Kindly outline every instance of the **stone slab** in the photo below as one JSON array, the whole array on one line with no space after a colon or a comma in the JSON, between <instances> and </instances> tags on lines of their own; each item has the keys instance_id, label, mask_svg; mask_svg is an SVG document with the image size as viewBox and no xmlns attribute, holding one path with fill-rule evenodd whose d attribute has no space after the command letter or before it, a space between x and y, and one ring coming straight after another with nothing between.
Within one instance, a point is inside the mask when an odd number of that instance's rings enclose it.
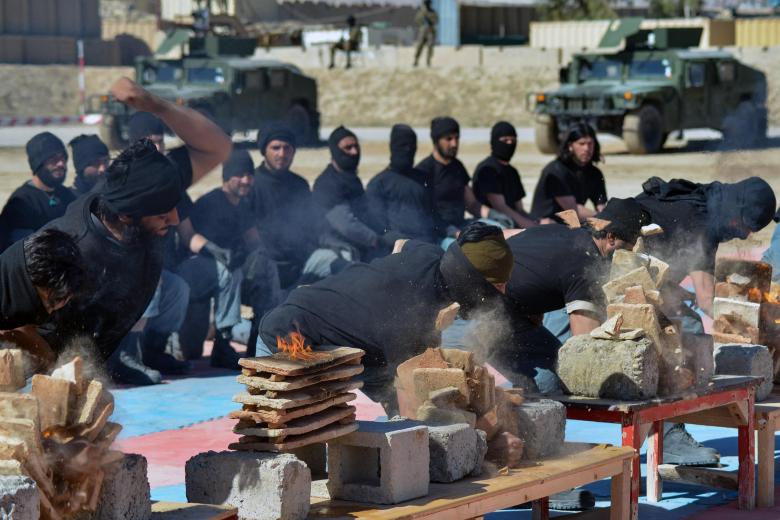
<instances>
[{"instance_id":1,"label":"stone slab","mask_svg":"<svg viewBox=\"0 0 780 520\"><path fill-rule=\"evenodd\" d=\"M747 301L741 301L732 299L716 297L713 301L713 318L717 319L721 315L726 315L730 314L736 316L746 325L758 329L760 325L760 304Z\"/></svg>"},{"instance_id":2,"label":"stone slab","mask_svg":"<svg viewBox=\"0 0 780 520\"><path fill-rule=\"evenodd\" d=\"M772 356L767 347L762 345L734 344L716 345L714 355L715 373L722 375L738 375L759 376L764 378L763 382L756 388L756 400L759 401L767 398L772 390L774 377Z\"/></svg>"},{"instance_id":3,"label":"stone slab","mask_svg":"<svg viewBox=\"0 0 780 520\"><path fill-rule=\"evenodd\" d=\"M296 376L304 374L310 374L328 369L334 366L358 360L364 355L364 351L358 348L346 347L339 347L328 351L320 350L313 352L311 359L292 359L286 354L280 352L269 356L250 358L243 358L239 360L239 366L261 372L265 372L287 376Z\"/></svg>"}]
</instances>

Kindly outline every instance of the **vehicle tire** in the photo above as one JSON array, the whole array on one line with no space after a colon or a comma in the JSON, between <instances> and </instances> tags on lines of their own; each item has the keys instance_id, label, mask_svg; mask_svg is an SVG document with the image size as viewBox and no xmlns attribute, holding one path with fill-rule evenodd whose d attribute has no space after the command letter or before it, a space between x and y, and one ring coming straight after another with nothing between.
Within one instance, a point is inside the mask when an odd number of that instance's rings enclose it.
<instances>
[{"instance_id":1,"label":"vehicle tire","mask_svg":"<svg viewBox=\"0 0 780 520\"><path fill-rule=\"evenodd\" d=\"M119 128L119 124L115 117L111 115L105 115L99 131L101 140L107 145L109 149L116 150L122 150L130 144L127 140L123 139Z\"/></svg>"},{"instance_id":2,"label":"vehicle tire","mask_svg":"<svg viewBox=\"0 0 780 520\"><path fill-rule=\"evenodd\" d=\"M728 146L736 148L749 148L762 144L766 137L767 129L767 112L764 107L756 106L753 102L745 100L741 102L733 112L724 118L722 128L723 138Z\"/></svg>"},{"instance_id":3,"label":"vehicle tire","mask_svg":"<svg viewBox=\"0 0 780 520\"><path fill-rule=\"evenodd\" d=\"M642 155L647 154L656 153L661 150L665 141L665 134L663 126L663 120L660 111L654 105L644 105L639 109L628 114L624 117L623 126L623 132L622 136L629 153Z\"/></svg>"},{"instance_id":4,"label":"vehicle tire","mask_svg":"<svg viewBox=\"0 0 780 520\"><path fill-rule=\"evenodd\" d=\"M306 107L297 103L292 105L286 113L284 121L294 133L296 140L299 144L311 144L316 141L312 129L312 119L310 114Z\"/></svg>"},{"instance_id":5,"label":"vehicle tire","mask_svg":"<svg viewBox=\"0 0 780 520\"><path fill-rule=\"evenodd\" d=\"M557 154L560 143L559 141L557 124L552 116L545 114L541 114L536 116L534 125L535 143L539 151L544 154Z\"/></svg>"}]
</instances>

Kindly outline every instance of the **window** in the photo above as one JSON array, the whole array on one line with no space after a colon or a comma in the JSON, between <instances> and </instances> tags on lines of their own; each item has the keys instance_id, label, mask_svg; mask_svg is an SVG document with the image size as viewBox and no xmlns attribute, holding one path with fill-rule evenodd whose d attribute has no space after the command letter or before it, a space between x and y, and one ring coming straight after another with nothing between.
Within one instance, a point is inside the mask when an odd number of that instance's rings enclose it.
<instances>
[{"instance_id":1,"label":"window","mask_svg":"<svg viewBox=\"0 0 780 520\"><path fill-rule=\"evenodd\" d=\"M246 74L246 89L261 89L262 85L262 75L258 72L250 72Z\"/></svg>"},{"instance_id":2,"label":"window","mask_svg":"<svg viewBox=\"0 0 780 520\"><path fill-rule=\"evenodd\" d=\"M285 86L286 80L286 74L284 70L270 70L270 88L281 88Z\"/></svg>"},{"instance_id":3,"label":"window","mask_svg":"<svg viewBox=\"0 0 780 520\"><path fill-rule=\"evenodd\" d=\"M645 77L672 78L672 66L668 59L648 59L646 60L638 60L631 63L629 70L629 77Z\"/></svg>"},{"instance_id":4,"label":"window","mask_svg":"<svg viewBox=\"0 0 780 520\"><path fill-rule=\"evenodd\" d=\"M158 65L151 65L143 70L142 79L143 84L149 84L157 82L173 83L179 80L181 76L181 69L175 66L167 64L160 64Z\"/></svg>"},{"instance_id":5,"label":"window","mask_svg":"<svg viewBox=\"0 0 780 520\"><path fill-rule=\"evenodd\" d=\"M579 72L579 81L597 79L619 80L621 78L622 64L619 60L599 59L591 63L583 60Z\"/></svg>"},{"instance_id":6,"label":"window","mask_svg":"<svg viewBox=\"0 0 780 520\"><path fill-rule=\"evenodd\" d=\"M692 88L696 88L703 87L705 83L706 79L706 65L703 63L690 63L688 66L688 73L687 77L688 83L688 87Z\"/></svg>"},{"instance_id":7,"label":"window","mask_svg":"<svg viewBox=\"0 0 780 520\"><path fill-rule=\"evenodd\" d=\"M735 62L722 62L718 64L718 77L720 82L723 83L733 82L735 79Z\"/></svg>"},{"instance_id":8,"label":"window","mask_svg":"<svg viewBox=\"0 0 780 520\"><path fill-rule=\"evenodd\" d=\"M223 84L225 81L224 73L221 67L196 67L187 69L187 78L189 82L196 83L208 83Z\"/></svg>"}]
</instances>

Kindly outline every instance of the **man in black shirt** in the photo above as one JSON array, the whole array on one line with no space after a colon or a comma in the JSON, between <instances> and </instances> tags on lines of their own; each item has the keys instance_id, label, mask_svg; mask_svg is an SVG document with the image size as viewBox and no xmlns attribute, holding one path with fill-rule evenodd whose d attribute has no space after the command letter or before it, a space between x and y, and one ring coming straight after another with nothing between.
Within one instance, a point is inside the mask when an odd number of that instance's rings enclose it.
<instances>
[{"instance_id":1,"label":"man in black shirt","mask_svg":"<svg viewBox=\"0 0 780 520\"><path fill-rule=\"evenodd\" d=\"M0 221L4 230L0 230L0 245L4 248L35 231L51 221L63 215L67 207L76 197L63 184L66 179L68 154L61 140L49 132L43 132L32 137L26 144L28 162L32 172L32 179L26 182L12 193L0 215Z\"/></svg>"},{"instance_id":2,"label":"man in black shirt","mask_svg":"<svg viewBox=\"0 0 780 520\"><path fill-rule=\"evenodd\" d=\"M312 210L313 202L308 182L302 177L290 171L296 149L295 135L288 127L278 124L272 124L260 130L257 140L259 149L264 158L263 163L255 170L254 188L250 199L255 216L257 228L261 231L261 239L265 249L277 265L282 286L286 288L296 283L300 277L303 266L317 245L316 220Z\"/></svg>"},{"instance_id":3,"label":"man in black shirt","mask_svg":"<svg viewBox=\"0 0 780 520\"><path fill-rule=\"evenodd\" d=\"M260 325L261 338L268 351L274 349L277 337L284 337L296 330L304 336L307 343L316 347L332 345L360 347L367 352L363 362L366 367L364 393L384 405L389 416L396 411L393 380L397 365L428 347L439 345L442 337L435 324L440 311L454 302L458 302L464 315L498 306L512 267L512 255L499 228L478 222L466 228L445 253L439 246L415 241L406 242L401 252L375 260L369 264L355 263L339 273L308 286L302 286L292 291L285 303L265 315Z\"/></svg>"},{"instance_id":4,"label":"man in black shirt","mask_svg":"<svg viewBox=\"0 0 780 520\"><path fill-rule=\"evenodd\" d=\"M564 210L575 210L581 220L592 216L603 208L607 200L606 188L603 173L594 164L601 160L600 147L596 133L587 123L579 123L571 128L562 142L556 159L544 167L534 193L531 215L536 219L544 222L555 218L555 214ZM589 200L592 202L595 210L585 206Z\"/></svg>"},{"instance_id":5,"label":"man in black shirt","mask_svg":"<svg viewBox=\"0 0 780 520\"><path fill-rule=\"evenodd\" d=\"M390 163L387 168L372 178L366 189L370 209L374 214L374 219L382 233L396 239L408 238L431 243L435 243L434 220L431 189L424 174L413 167L415 154L417 149L417 138L413 129L407 125L397 124L391 128L390 143Z\"/></svg>"},{"instance_id":6,"label":"man in black shirt","mask_svg":"<svg viewBox=\"0 0 780 520\"><path fill-rule=\"evenodd\" d=\"M66 306L52 314L51 319L39 329L46 340L58 352L74 336L86 335L93 339L101 355L107 359L121 343L140 351L138 342L145 323L140 319L157 287L163 263L162 240L169 227L178 224L177 205L185 188L205 175L228 156L232 146L229 139L220 128L195 111L166 101L147 92L127 78L120 78L110 89L114 97L134 109L156 114L181 138L186 146L172 151L168 158L159 153L149 141L140 141L123 152L110 166L100 192L88 194L70 206L64 216L50 223L47 228L62 230L75 236L94 290L88 294L72 299Z\"/></svg>"},{"instance_id":7,"label":"man in black shirt","mask_svg":"<svg viewBox=\"0 0 780 520\"><path fill-rule=\"evenodd\" d=\"M96 134L88 135L83 134L76 137L69 142L73 155L73 160L76 172L76 176L71 190L76 197L83 195L93 190L96 185L102 178L110 162L109 151L107 147Z\"/></svg>"},{"instance_id":8,"label":"man in black shirt","mask_svg":"<svg viewBox=\"0 0 780 520\"><path fill-rule=\"evenodd\" d=\"M515 128L508 122L501 121L495 124L491 130L491 155L480 163L475 170L473 181L473 188L475 195L479 202L510 218L514 222L511 227L528 228L538 225L524 209L522 201L526 194L518 171L509 164L514 153L517 143L517 136Z\"/></svg>"},{"instance_id":9,"label":"man in black shirt","mask_svg":"<svg viewBox=\"0 0 780 520\"><path fill-rule=\"evenodd\" d=\"M133 142L141 139L146 138L153 142L155 146L160 153L165 153L166 149L164 138L165 125L162 120L153 114L144 111L140 111L133 114L128 121L128 133L129 141Z\"/></svg>"}]
</instances>

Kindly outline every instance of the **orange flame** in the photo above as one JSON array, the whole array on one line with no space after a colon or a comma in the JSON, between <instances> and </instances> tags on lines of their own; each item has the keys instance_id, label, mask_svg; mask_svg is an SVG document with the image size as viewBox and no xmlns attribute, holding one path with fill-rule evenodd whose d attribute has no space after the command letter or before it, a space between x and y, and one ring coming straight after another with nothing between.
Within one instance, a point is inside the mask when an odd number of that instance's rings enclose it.
<instances>
[{"instance_id":1,"label":"orange flame","mask_svg":"<svg viewBox=\"0 0 780 520\"><path fill-rule=\"evenodd\" d=\"M776 319L774 321L775 324L780 324L780 318Z\"/></svg>"},{"instance_id":2,"label":"orange flame","mask_svg":"<svg viewBox=\"0 0 780 520\"><path fill-rule=\"evenodd\" d=\"M762 295L760 289L756 288L757 287L753 287L748 289L748 300L754 302L760 302L762 299Z\"/></svg>"},{"instance_id":3,"label":"orange flame","mask_svg":"<svg viewBox=\"0 0 780 520\"><path fill-rule=\"evenodd\" d=\"M311 346L307 346L305 343L305 337L297 331L292 331L285 339L277 335L277 349L281 352L287 354L291 359L308 360L316 357L312 350Z\"/></svg>"},{"instance_id":4,"label":"orange flame","mask_svg":"<svg viewBox=\"0 0 780 520\"><path fill-rule=\"evenodd\" d=\"M768 292L764 292L763 295L763 300L766 302L775 304L780 303L775 295L772 294Z\"/></svg>"}]
</instances>

